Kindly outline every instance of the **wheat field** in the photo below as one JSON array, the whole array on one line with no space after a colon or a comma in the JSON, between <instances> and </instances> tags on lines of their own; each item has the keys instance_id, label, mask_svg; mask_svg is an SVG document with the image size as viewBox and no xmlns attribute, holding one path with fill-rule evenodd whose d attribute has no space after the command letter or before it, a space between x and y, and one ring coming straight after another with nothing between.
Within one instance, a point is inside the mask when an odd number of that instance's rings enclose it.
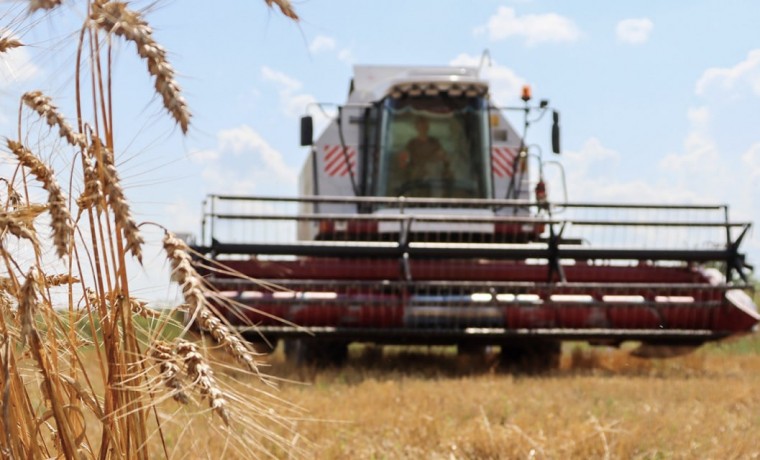
<instances>
[{"instance_id":1,"label":"wheat field","mask_svg":"<svg viewBox=\"0 0 760 460\"><path fill-rule=\"evenodd\" d=\"M466 459L633 459L747 459L760 457L760 447L754 438L760 427L760 395L755 387L760 378L760 337L754 335L720 344L708 345L692 354L670 359L644 359L631 356L626 349L590 348L580 344L565 344L560 370L541 376L513 374L499 370L493 357L480 360L458 358L451 350L437 348L395 349L353 348L348 366L338 369L297 369L288 367L276 353L272 358L274 374L300 383L281 384L279 396L299 406L305 412L296 429L313 458L335 459L352 458L375 459L415 458Z\"/></svg>"},{"instance_id":2,"label":"wheat field","mask_svg":"<svg viewBox=\"0 0 760 460\"><path fill-rule=\"evenodd\" d=\"M708 347L686 356L665 360L641 360L622 350L566 344L560 370L540 376L507 373L498 367L495 355L461 358L447 348L386 349L353 347L348 365L337 369L293 368L279 351L268 357L260 355L225 323L212 305L225 301L198 274L199 263L206 271L220 268L195 256L184 242L159 223L137 221L121 179L124 149L112 101L119 88L112 85L113 47L116 43L139 57L141 74L154 85L154 98L182 135L193 130L193 119L168 53L154 38L147 18L128 2L97 0L85 1L29 0L0 17L0 56L26 45L19 32L52 25L58 7L78 9L79 27L70 34L70 93L52 95L47 88L29 88L18 95L18 129L2 134L0 149L11 161L0 177L0 252L2 259L0 278L0 429L0 456L13 459L284 458L474 458L757 458L760 451L752 436L760 427L760 402L754 387L760 373L760 341L756 335ZM171 308L160 310L135 294L130 285L149 245L158 248L172 276L164 282L176 288L182 300ZM295 9L287 0L265 0L265 4L297 22ZM202 335L188 329L187 319L192 319Z\"/></svg>"},{"instance_id":3,"label":"wheat field","mask_svg":"<svg viewBox=\"0 0 760 460\"><path fill-rule=\"evenodd\" d=\"M213 306L218 296L196 271L199 263L186 243L159 223L136 220L120 170L129 154L121 137L120 112L113 102L121 90L112 77L116 71L114 47L135 53L141 66L139 73L153 84L155 93L145 95L146 101L155 100L182 135L190 132L192 115L166 51L156 40L144 14L129 2L100 0L84 1L32 0L7 3L0 12L0 59L27 45L22 38L36 27L67 28L66 12L81 23L62 39L33 44L35 48L50 46L49 55L70 56L67 73L61 70L63 86L50 82L51 88L28 88L18 95L17 129L4 133L0 145L4 161L0 175L0 256L0 364L1 414L0 456L15 459L110 459L195 458L202 449L185 450L195 442L210 447L214 457L266 457L305 454L291 442L295 434L289 406L274 396L272 380L261 372L257 353L225 324ZM178 290L180 301L162 310L135 295L131 285L135 273L141 272L147 247L158 248L171 275L163 283ZM287 0L265 1L293 20L299 19ZM188 333L191 323L210 339L207 343ZM240 386L229 378L231 368L246 382ZM223 371L228 376L222 381L215 374Z\"/></svg>"}]
</instances>

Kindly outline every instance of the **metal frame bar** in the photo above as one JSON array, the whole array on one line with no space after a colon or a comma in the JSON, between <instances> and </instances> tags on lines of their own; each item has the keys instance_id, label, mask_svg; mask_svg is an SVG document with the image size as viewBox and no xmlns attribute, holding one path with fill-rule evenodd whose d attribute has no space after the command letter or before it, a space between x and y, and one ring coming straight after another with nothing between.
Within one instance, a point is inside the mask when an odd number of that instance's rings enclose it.
<instances>
[{"instance_id":1,"label":"metal frame bar","mask_svg":"<svg viewBox=\"0 0 760 460\"><path fill-rule=\"evenodd\" d=\"M745 268L752 268L746 263L744 254L739 252L739 245L752 224L748 222L729 222L728 205L697 205L582 203L547 204L523 200L381 197L259 197L228 195L209 195L205 201L202 222L202 243L208 244L205 226L209 226L211 243L207 246L198 245L195 249L202 253L221 254L291 255L298 256L337 257L401 258L402 264L412 258L489 258L515 260L530 258L548 258L551 268L549 276L564 281L560 259L637 260L700 262L720 261L726 263L726 277L730 280L734 271L746 282ZM265 243L259 244L225 243L214 239L214 225L217 220L292 221L322 221L326 220L390 222L397 221L401 224L397 243L378 244L370 242L321 242L274 244ZM562 232L567 225L608 227L697 228L725 228L726 239L724 249L648 249L590 248L570 247L561 238ZM550 235L544 246L445 243L445 245L410 242L411 221L423 222L482 223L501 223L547 225ZM398 214L392 215L295 213L289 214L267 213L236 214L216 212L218 201L244 201L300 203L333 203L387 205L398 208ZM658 220L636 221L626 220L556 219L541 213L553 207L562 208L676 210L714 211L720 213L720 220L710 221ZM516 207L536 209L535 217L493 216L466 216L433 215L405 214L404 210L416 206L444 206L496 208ZM740 235L732 242L731 235L733 227L741 229Z\"/></svg>"},{"instance_id":2,"label":"metal frame bar","mask_svg":"<svg viewBox=\"0 0 760 460\"><path fill-rule=\"evenodd\" d=\"M639 341L656 342L662 344L672 343L682 345L688 342L698 345L706 341L716 340L734 334L734 332L699 329L689 330L669 329L587 329L549 328L521 329L486 328L441 329L395 328L391 329L373 328L319 327L263 326L237 327L243 333L249 332L263 335L269 338L323 337L332 339L355 340L387 344L453 344L464 341L487 344L540 339L563 340L590 340Z\"/></svg>"}]
</instances>

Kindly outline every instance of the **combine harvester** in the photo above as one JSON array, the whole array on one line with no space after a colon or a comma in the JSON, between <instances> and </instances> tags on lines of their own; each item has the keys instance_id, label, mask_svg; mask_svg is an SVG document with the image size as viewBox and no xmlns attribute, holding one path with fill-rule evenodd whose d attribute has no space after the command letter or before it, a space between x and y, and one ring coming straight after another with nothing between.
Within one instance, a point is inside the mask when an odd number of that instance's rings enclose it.
<instances>
[{"instance_id":1,"label":"combine harvester","mask_svg":"<svg viewBox=\"0 0 760 460\"><path fill-rule=\"evenodd\" d=\"M552 149L559 154L559 116L545 100L533 104L528 86L523 91L521 107L496 107L477 68L356 66L347 101L314 143L311 116L301 119L301 144L311 148L300 175L300 198L211 195L204 202L203 233L195 249L257 282L209 271L207 280L233 303L219 302L220 311L251 340L284 341L286 355L299 362L339 362L346 358L349 343L457 345L462 353L500 345L502 359L516 363L527 361L548 368L557 364L562 340L577 340L614 345L636 340L648 347L669 346L689 347L753 330L760 317L749 295L745 259L738 247L752 224L731 221L726 205L569 203L562 168L557 161L545 160L539 147L525 144L528 128L548 114L552 119ZM546 177L556 177L552 187L563 192L557 201L549 198ZM522 117L521 133L506 120L509 110Z\"/></svg>"}]
</instances>

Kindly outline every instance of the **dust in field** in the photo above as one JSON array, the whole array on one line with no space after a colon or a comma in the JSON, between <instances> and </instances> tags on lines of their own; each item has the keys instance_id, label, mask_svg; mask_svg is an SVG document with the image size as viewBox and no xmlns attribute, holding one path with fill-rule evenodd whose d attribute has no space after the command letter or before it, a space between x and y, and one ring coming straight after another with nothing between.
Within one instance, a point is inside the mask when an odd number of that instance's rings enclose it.
<instances>
[{"instance_id":1,"label":"dust in field","mask_svg":"<svg viewBox=\"0 0 760 460\"><path fill-rule=\"evenodd\" d=\"M565 347L559 371L539 376L501 372L492 356L462 359L448 348L389 349L384 352L377 348L353 348L348 364L342 368L322 369L289 367L277 353L272 357L274 374L300 383L281 383L278 396L303 408L304 416L295 426L304 447L316 458L758 458L760 449L752 437L760 428L760 397L754 388L760 374L760 355L738 351L755 345L730 344L704 347L693 353L669 359L644 359L631 356L630 349L596 348L571 344Z\"/></svg>"}]
</instances>

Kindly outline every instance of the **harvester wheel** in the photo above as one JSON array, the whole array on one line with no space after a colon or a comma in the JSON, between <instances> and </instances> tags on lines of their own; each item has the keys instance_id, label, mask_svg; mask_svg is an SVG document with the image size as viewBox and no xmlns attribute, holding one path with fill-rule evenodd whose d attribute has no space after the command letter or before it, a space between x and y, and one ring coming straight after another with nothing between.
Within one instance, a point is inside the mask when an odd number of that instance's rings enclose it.
<instances>
[{"instance_id":1,"label":"harvester wheel","mask_svg":"<svg viewBox=\"0 0 760 460\"><path fill-rule=\"evenodd\" d=\"M512 344L506 344L502 345L500 358L502 366L511 371L526 373L545 373L559 368L561 353L561 342L555 341L544 341L543 342Z\"/></svg>"},{"instance_id":2,"label":"harvester wheel","mask_svg":"<svg viewBox=\"0 0 760 460\"><path fill-rule=\"evenodd\" d=\"M311 338L299 338L297 339L288 339L284 340L284 349L286 360L291 363L297 366L314 366L319 367L340 366L344 364L348 357L348 344L341 341L333 341L319 340Z\"/></svg>"}]
</instances>

